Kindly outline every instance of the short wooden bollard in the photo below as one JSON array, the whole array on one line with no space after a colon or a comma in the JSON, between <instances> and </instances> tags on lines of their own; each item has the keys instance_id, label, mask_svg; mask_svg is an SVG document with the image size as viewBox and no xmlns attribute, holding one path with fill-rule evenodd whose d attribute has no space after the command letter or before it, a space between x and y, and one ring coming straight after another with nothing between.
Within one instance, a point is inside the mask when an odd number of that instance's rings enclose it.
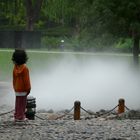
<instances>
[{"instance_id":1,"label":"short wooden bollard","mask_svg":"<svg viewBox=\"0 0 140 140\"><path fill-rule=\"evenodd\" d=\"M80 109L81 105L80 101L75 101L74 104L74 120L80 120Z\"/></svg>"},{"instance_id":2,"label":"short wooden bollard","mask_svg":"<svg viewBox=\"0 0 140 140\"><path fill-rule=\"evenodd\" d=\"M124 113L125 111L125 100L123 99L119 99L118 112L118 114Z\"/></svg>"}]
</instances>

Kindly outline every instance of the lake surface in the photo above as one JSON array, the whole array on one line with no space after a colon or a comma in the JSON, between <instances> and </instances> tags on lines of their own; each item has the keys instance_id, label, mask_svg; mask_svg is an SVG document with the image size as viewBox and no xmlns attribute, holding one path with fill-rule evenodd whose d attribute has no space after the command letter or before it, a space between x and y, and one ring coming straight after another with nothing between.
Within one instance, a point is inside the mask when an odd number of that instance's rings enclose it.
<instances>
[{"instance_id":1,"label":"lake surface","mask_svg":"<svg viewBox=\"0 0 140 140\"><path fill-rule=\"evenodd\" d=\"M71 109L73 106L75 101L78 100L81 102L81 106L88 110L89 109L95 111L101 109L112 109L117 105L120 98L124 98L128 108L137 109L140 107L140 103L139 99L140 95L140 72L134 68L132 55L121 54L91 53L64 53L66 52L58 53L39 52L33 51L35 52L28 52L29 58L28 66L30 69L32 88L31 95L37 98L37 109L44 109L48 110L51 109L56 110L67 109ZM14 97L11 91L10 96ZM9 78L9 83L12 78Z\"/></svg>"}]
</instances>

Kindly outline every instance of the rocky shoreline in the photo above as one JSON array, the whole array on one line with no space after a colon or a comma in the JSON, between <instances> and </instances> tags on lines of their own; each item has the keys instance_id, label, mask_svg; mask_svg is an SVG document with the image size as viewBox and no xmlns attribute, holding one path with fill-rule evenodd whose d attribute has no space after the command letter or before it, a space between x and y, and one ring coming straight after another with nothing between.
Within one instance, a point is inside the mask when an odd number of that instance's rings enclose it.
<instances>
[{"instance_id":1,"label":"rocky shoreline","mask_svg":"<svg viewBox=\"0 0 140 140\"><path fill-rule=\"evenodd\" d=\"M139 111L130 111L119 116L113 113L111 113L107 115L98 116L94 115L90 115L84 112L82 112L81 116L81 120L73 120L73 112L69 113L70 114L63 115L64 113L63 111L55 113L53 112L37 111L35 120L30 120L25 122L21 122L15 123L13 120L13 112L10 112L6 114L0 116L0 140L140 140L140 115ZM0 114L4 112L8 111L13 108L2 106L1 107Z\"/></svg>"}]
</instances>

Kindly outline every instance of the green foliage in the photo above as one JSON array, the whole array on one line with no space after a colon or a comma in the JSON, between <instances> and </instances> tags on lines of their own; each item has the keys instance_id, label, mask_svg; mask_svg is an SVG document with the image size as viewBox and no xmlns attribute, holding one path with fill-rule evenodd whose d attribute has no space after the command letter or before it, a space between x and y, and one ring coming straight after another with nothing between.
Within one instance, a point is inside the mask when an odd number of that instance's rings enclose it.
<instances>
[{"instance_id":1,"label":"green foliage","mask_svg":"<svg viewBox=\"0 0 140 140\"><path fill-rule=\"evenodd\" d=\"M132 52L132 48L133 44L132 39L128 38L124 39L125 38L121 38L114 47L117 51L124 52Z\"/></svg>"},{"instance_id":2,"label":"green foliage","mask_svg":"<svg viewBox=\"0 0 140 140\"><path fill-rule=\"evenodd\" d=\"M135 1L121 0L95 0L94 5L95 3L95 16L98 24L99 22L102 26L100 27L104 28L105 31L108 31L112 33L117 35L118 36L126 36L130 35L130 34L135 28L138 32L139 30L140 21L139 17L140 13L139 9L140 5L140 2L135 0Z\"/></svg>"},{"instance_id":3,"label":"green foliage","mask_svg":"<svg viewBox=\"0 0 140 140\"><path fill-rule=\"evenodd\" d=\"M100 37L98 38L94 38L89 34L86 32L82 33L82 34L69 37L53 37L47 36L43 37L42 42L42 46L44 46L44 48L48 48L49 50L52 49L60 49L61 42L59 42L63 39L65 42L63 43L64 47L65 50L78 51L101 51L112 50L116 50L113 48L115 41L116 43L116 39L110 34L104 34Z\"/></svg>"},{"instance_id":4,"label":"green foliage","mask_svg":"<svg viewBox=\"0 0 140 140\"><path fill-rule=\"evenodd\" d=\"M41 42L42 42L43 49L44 48L46 48L50 50L51 49L57 49L59 47L61 39L56 37L50 37L47 36L43 37Z\"/></svg>"},{"instance_id":5,"label":"green foliage","mask_svg":"<svg viewBox=\"0 0 140 140\"><path fill-rule=\"evenodd\" d=\"M72 36L73 32L74 29L70 27L58 26L57 27L51 28L49 28L44 31L43 32L44 35L51 36L59 37L60 36Z\"/></svg>"},{"instance_id":6,"label":"green foliage","mask_svg":"<svg viewBox=\"0 0 140 140\"><path fill-rule=\"evenodd\" d=\"M140 1L136 0L131 1L125 0L73 0L75 1L67 0L47 0L43 1L42 8L39 15L38 20L35 24L35 30L43 30L42 45L43 47L47 47L48 49L53 48L59 48L61 38L65 38L65 48L80 51L84 50L88 51L95 50L120 50L128 52L132 50L130 48L132 41L130 42L128 38L132 36L134 32L140 33L140 11L139 9L140 5ZM25 30L26 20L26 6L24 1L20 0L1 0L0 7L0 30ZM34 6L36 0L32 0ZM117 41L119 37L122 40ZM126 41L121 41L124 39Z\"/></svg>"},{"instance_id":7,"label":"green foliage","mask_svg":"<svg viewBox=\"0 0 140 140\"><path fill-rule=\"evenodd\" d=\"M2 0L2 2L0 4L0 13L1 11L0 18L0 26L6 25L7 26L11 26L11 25L15 27L16 26L23 25L24 23L24 26L26 21L25 18L25 8L22 1L12 0L13 1L9 0L5 0L7 1Z\"/></svg>"}]
</instances>

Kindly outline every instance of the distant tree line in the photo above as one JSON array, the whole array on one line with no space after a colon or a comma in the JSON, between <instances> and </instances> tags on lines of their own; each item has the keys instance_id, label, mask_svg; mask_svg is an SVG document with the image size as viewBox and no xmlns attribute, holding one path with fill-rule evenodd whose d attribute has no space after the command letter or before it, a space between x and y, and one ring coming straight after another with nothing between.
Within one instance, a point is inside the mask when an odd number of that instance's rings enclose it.
<instances>
[{"instance_id":1,"label":"distant tree line","mask_svg":"<svg viewBox=\"0 0 140 140\"><path fill-rule=\"evenodd\" d=\"M0 30L27 31L38 31L36 30L42 31L42 30L47 32L44 34L54 35L59 34L60 30L60 36L65 36L67 31L69 37L70 36L75 37L79 42L83 42L80 45L84 43L87 44L87 48L96 45L91 43L93 42L98 42L95 47L100 48L101 45L107 48L112 45L115 41L121 39L126 40L130 38L133 42L132 51L134 55L134 59L137 64L138 62L139 49L140 27L140 11L139 9L140 5L140 1L136 0L112 0L62 0L13 0L1 0L0 5Z\"/></svg>"}]
</instances>

